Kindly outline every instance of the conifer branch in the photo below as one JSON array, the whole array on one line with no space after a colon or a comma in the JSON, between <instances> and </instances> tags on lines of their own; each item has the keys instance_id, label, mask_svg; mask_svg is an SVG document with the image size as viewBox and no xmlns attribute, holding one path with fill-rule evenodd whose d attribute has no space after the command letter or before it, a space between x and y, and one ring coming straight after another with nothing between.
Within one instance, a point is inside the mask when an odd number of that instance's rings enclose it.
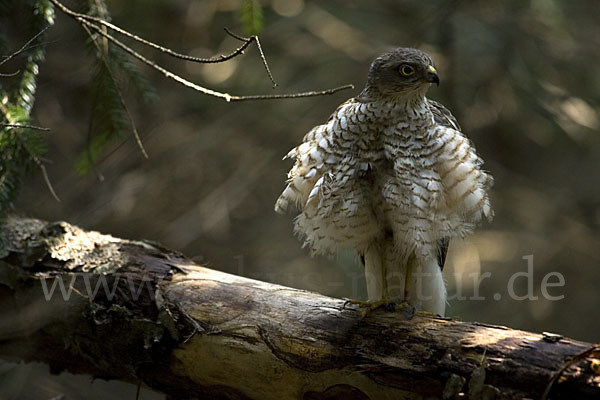
<instances>
[{"instance_id":1,"label":"conifer branch","mask_svg":"<svg viewBox=\"0 0 600 400\"><path fill-rule=\"evenodd\" d=\"M49 191L53 197L57 202L61 201L56 192L51 182L45 166L35 152L30 149L25 140L16 132L12 135L18 140L22 147L40 170ZM14 123L2 123L0 126L15 129L32 129L44 131L49 131L49 129L31 125ZM6 120L10 122L9 114L3 105L0 109Z\"/></svg>"},{"instance_id":2,"label":"conifer branch","mask_svg":"<svg viewBox=\"0 0 600 400\"><path fill-rule=\"evenodd\" d=\"M46 168L38 155L40 151L35 151L29 145L27 141L18 130L27 129L41 131L50 131L50 129L30 124L18 123L29 118L29 109L26 116L14 116L14 110L4 104L0 104L0 110L6 123L0 123L0 127L7 128L6 133L12 131L10 136L16 139L21 148L25 151L30 160L32 160L40 170L47 187L54 199L59 202L61 202L51 182ZM42 45L41 43L33 43L49 29L50 25L47 25L25 43L21 48L9 55L4 57L0 62L1 66L23 53ZM15 72L6 74L0 74L0 77L13 77L22 72L19 70ZM19 157L14 154L10 157L15 160ZM12 140L7 139L7 143ZM7 179L4 175L2 179ZM2 208L6 205L2 203ZM7 174L6 169L3 173ZM3 147L3 151L7 150Z\"/></svg>"},{"instance_id":3,"label":"conifer branch","mask_svg":"<svg viewBox=\"0 0 600 400\"><path fill-rule=\"evenodd\" d=\"M138 132L132 115L126 103L123 95L107 58L108 51L104 51L96 41L90 30L86 25L81 25L98 51L98 53L108 73L119 99L121 105L125 111L131 126L133 135L136 142L143 156L148 160L149 157L144 147Z\"/></svg>"}]
</instances>

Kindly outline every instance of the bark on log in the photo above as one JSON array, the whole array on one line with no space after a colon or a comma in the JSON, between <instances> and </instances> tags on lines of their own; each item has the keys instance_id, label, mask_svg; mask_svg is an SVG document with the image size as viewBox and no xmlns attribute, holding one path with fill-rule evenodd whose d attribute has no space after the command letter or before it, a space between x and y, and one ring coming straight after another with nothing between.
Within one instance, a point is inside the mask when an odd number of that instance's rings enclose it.
<instances>
[{"instance_id":1,"label":"bark on log","mask_svg":"<svg viewBox=\"0 0 600 400\"><path fill-rule=\"evenodd\" d=\"M63 222L48 223L33 219L8 217L0 236L0 357L11 360L40 361L49 364L54 372L64 371L144 384L178 398L260 399L389 399L452 398L487 399L540 398L554 374L572 359L576 360L552 387L550 398L600 398L600 376L594 373L597 351L577 356L594 346L588 343L483 324L462 322L419 314L407 321L402 313L376 310L363 317L358 309L344 308L344 301L305 291L234 276L198 266L181 255L150 242L124 240L80 229Z\"/></svg>"}]
</instances>

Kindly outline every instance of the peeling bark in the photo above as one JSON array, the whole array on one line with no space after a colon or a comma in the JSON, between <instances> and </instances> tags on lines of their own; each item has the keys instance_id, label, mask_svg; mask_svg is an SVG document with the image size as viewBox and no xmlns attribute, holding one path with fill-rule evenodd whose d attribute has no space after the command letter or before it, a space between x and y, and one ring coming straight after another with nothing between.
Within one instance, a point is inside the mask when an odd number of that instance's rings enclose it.
<instances>
[{"instance_id":1,"label":"peeling bark","mask_svg":"<svg viewBox=\"0 0 600 400\"><path fill-rule=\"evenodd\" d=\"M463 322L419 314L407 321L402 314L376 310L363 317L359 310L344 307L344 301L304 291L230 275L198 266L182 255L150 242L124 240L80 229L63 222L55 223L12 217L6 220L0 238L0 357L11 360L40 361L49 364L53 372L64 371L144 384L176 398L258 399L389 399L452 398L491 399L540 398L554 374L566 363L577 357L577 361L561 375L551 389L551 398L600 398L600 377L593 372L595 352L576 357L593 346L588 343L483 324Z\"/></svg>"}]
</instances>

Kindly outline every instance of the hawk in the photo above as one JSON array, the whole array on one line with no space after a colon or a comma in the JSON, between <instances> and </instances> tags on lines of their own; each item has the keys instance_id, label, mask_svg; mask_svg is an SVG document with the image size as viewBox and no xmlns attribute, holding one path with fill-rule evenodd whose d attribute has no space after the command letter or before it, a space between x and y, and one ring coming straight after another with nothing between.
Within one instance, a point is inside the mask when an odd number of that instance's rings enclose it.
<instances>
[{"instance_id":1,"label":"hawk","mask_svg":"<svg viewBox=\"0 0 600 400\"><path fill-rule=\"evenodd\" d=\"M487 195L494 179L481 169L483 162L477 155L471 141L462 133L454 116L441 104L427 98L426 93L433 82L439 85L439 78L431 58L422 51L411 48L397 48L374 59L370 67L366 85L359 95L341 104L325 124L316 126L305 135L301 143L285 156L296 161L288 175L287 186L276 202L275 210L282 213L292 205L301 211L295 220L295 231L300 234L311 253L332 255L342 249L355 249L364 265L369 304L398 303L408 304L414 309L445 315L446 291L442 273L450 240L470 234L483 215L491 220L493 212Z\"/></svg>"}]
</instances>

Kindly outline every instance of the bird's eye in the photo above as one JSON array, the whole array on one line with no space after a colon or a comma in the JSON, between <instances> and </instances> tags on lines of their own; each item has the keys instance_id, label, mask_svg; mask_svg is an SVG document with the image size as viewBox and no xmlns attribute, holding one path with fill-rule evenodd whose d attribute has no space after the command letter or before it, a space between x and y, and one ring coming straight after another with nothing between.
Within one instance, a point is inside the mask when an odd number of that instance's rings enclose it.
<instances>
[{"instance_id":1,"label":"bird's eye","mask_svg":"<svg viewBox=\"0 0 600 400\"><path fill-rule=\"evenodd\" d=\"M408 64L404 64L399 67L399 71L401 75L405 77L409 77L413 75L415 72L415 68Z\"/></svg>"}]
</instances>

